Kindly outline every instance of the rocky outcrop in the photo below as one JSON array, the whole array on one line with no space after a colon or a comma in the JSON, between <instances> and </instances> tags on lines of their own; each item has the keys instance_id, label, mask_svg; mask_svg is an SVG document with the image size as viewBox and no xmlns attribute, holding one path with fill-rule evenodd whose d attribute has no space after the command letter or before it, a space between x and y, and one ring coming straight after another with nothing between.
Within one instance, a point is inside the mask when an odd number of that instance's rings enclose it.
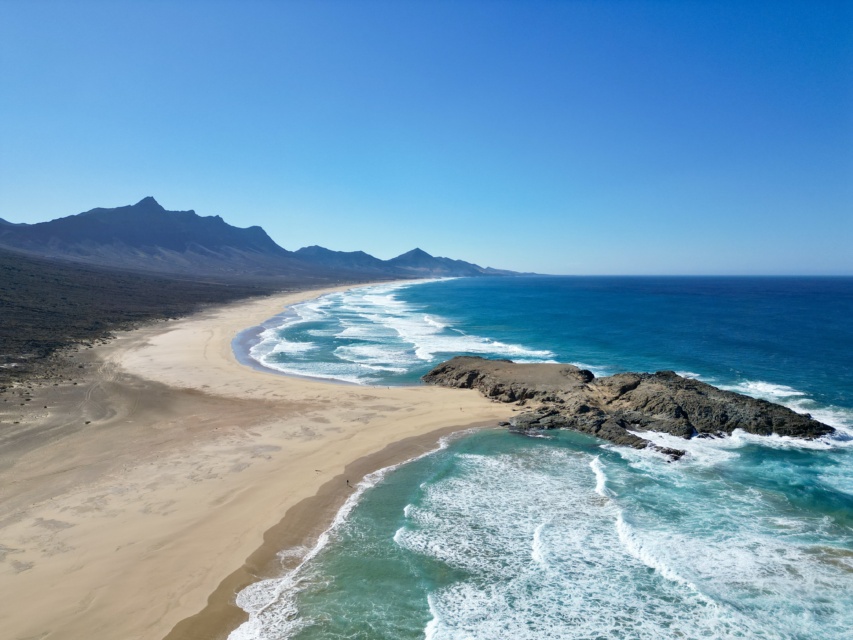
<instances>
[{"instance_id":1,"label":"rocky outcrop","mask_svg":"<svg viewBox=\"0 0 853 640\"><path fill-rule=\"evenodd\" d=\"M507 360L489 360L477 357L457 357L436 367L423 378L425 382L442 386L477 389L486 396L501 402L535 405L531 411L516 416L507 426L521 432L541 429L567 428L590 434L615 443L640 449L651 447L677 460L684 454L683 450L658 447L638 434L647 431L661 432L687 439L698 437L718 437L732 433L736 429L763 436L774 434L809 439L833 433L833 428L782 406L724 390L696 380L684 378L671 371L649 373L626 373L598 379L589 371L562 364L517 364Z\"/></svg>"}]
</instances>

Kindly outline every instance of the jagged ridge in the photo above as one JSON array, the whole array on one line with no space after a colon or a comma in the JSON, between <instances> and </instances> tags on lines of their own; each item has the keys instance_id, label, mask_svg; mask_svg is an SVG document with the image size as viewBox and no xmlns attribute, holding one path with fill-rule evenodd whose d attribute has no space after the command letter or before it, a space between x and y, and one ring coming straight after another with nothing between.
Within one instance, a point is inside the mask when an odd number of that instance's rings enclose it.
<instances>
[{"instance_id":1,"label":"jagged ridge","mask_svg":"<svg viewBox=\"0 0 853 640\"><path fill-rule=\"evenodd\" d=\"M114 268L201 275L266 276L305 276L350 279L460 276L513 275L513 272L481 267L464 261L432 256L421 249L416 249L389 260L381 260L363 252L341 252L314 246L291 252L276 244L261 227L238 228L228 224L219 216L201 217L193 211L168 211L152 197L146 197L134 205L112 208L97 208L83 213L36 224L14 224L0 219L0 246L40 257L69 260Z\"/></svg>"}]
</instances>

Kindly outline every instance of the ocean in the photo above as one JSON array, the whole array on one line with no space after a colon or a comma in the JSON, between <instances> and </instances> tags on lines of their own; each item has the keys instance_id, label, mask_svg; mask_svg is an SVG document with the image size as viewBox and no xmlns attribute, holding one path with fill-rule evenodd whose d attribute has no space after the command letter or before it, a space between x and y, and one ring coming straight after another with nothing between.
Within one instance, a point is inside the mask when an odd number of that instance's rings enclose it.
<instances>
[{"instance_id":1,"label":"ocean","mask_svg":"<svg viewBox=\"0 0 853 640\"><path fill-rule=\"evenodd\" d=\"M262 366L290 374L368 385L414 385L432 366L454 355L469 354L531 362L569 362L603 375L626 371L673 370L727 389L778 402L838 428L834 436L811 442L738 433L726 439L685 441L660 434L649 439L689 452L675 464L654 452L630 450L572 432L548 432L532 438L496 428L455 435L421 458L367 476L314 549L283 549L281 554L305 558L296 571L247 587L237 598L251 619L231 634L231 639L410 638L444 639L605 638L849 638L853 623L853 278L524 277L439 280L363 287L302 303L248 334L247 356Z\"/></svg>"}]
</instances>

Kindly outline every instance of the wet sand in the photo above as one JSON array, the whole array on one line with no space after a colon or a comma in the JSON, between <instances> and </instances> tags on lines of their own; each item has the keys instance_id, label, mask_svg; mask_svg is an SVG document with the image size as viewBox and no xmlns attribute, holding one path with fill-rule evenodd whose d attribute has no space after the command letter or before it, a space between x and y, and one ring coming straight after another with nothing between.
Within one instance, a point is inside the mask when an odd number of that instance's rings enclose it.
<instances>
[{"instance_id":1,"label":"wet sand","mask_svg":"<svg viewBox=\"0 0 853 640\"><path fill-rule=\"evenodd\" d=\"M223 638L243 618L233 603L234 594L247 583L281 570L275 555L281 548L308 546L326 527L357 481L365 474L432 449L440 436L475 424L493 424L508 417L511 407L487 401L478 392L431 387L375 388L332 384L282 376L238 364L230 345L236 334L283 311L286 305L321 294L315 291L273 296L210 309L190 317L125 333L106 345L78 351L79 384L46 385L6 392L0 411L0 627L8 639L53 638Z\"/></svg>"}]
</instances>

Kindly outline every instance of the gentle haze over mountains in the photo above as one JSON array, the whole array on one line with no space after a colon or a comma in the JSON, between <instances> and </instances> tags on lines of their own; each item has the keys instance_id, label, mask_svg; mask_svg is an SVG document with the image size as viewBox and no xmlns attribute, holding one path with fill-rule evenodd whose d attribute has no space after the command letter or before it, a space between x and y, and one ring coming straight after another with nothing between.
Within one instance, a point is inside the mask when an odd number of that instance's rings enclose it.
<instances>
[{"instance_id":1,"label":"gentle haze over mountains","mask_svg":"<svg viewBox=\"0 0 853 640\"><path fill-rule=\"evenodd\" d=\"M258 225L288 251L315 244L342 251L361 250L386 260L417 246L436 256L457 256L481 265L547 273L853 274L853 4L848 1L455 2L18 2L5 0L0 12L0 219L31 224L99 207L121 206L152 194L169 210L193 210L239 227Z\"/></svg>"}]
</instances>

